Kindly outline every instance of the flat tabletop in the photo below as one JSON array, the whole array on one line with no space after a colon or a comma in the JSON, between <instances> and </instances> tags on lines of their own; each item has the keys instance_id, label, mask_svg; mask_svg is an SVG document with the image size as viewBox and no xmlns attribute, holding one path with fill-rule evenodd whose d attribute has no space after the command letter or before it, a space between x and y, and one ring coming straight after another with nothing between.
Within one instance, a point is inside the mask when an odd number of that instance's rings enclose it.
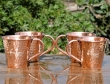
<instances>
[{"instance_id":1,"label":"flat tabletop","mask_svg":"<svg viewBox=\"0 0 110 84\"><path fill-rule=\"evenodd\" d=\"M39 58L39 62L30 63L30 66L26 69L25 70L19 69L15 69L7 68L5 55L4 53L2 54L1 52L0 57L0 84L110 84L110 56L105 55L104 58L102 68L101 70L83 70L80 66L80 64L76 63L71 63L69 58L68 56L60 55L49 55L49 54L42 56Z\"/></svg>"}]
</instances>

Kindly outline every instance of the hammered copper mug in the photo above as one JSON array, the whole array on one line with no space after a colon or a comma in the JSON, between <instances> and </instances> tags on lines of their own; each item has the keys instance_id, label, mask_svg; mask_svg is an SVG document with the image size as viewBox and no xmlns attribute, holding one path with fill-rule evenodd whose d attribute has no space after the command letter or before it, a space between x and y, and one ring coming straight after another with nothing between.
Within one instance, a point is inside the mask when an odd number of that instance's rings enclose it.
<instances>
[{"instance_id":1,"label":"hammered copper mug","mask_svg":"<svg viewBox=\"0 0 110 84\"><path fill-rule=\"evenodd\" d=\"M66 50L61 49L59 46L58 42L60 38L65 37L66 37L68 42L72 40L77 40L77 39L82 37L85 36L97 36L93 33L87 32L69 32L71 33L67 33L66 35L61 35L56 38L56 45L57 49L66 55L69 56ZM71 45L70 45L72 49L71 50L71 54L74 55L79 59L81 59L81 57L79 51L79 46L78 48L79 45L78 44L74 42L74 45L72 42ZM70 59L72 63L78 62L80 62L75 59L71 57L70 58Z\"/></svg>"},{"instance_id":2,"label":"hammered copper mug","mask_svg":"<svg viewBox=\"0 0 110 84\"><path fill-rule=\"evenodd\" d=\"M33 39L33 40L29 37L31 36L17 35L9 35L1 37L3 38L3 42L5 51L7 64L8 68L27 68L28 65L28 61L34 58L35 57L36 57L42 54L44 49L44 45L40 39L36 38ZM40 48L41 48L40 52L36 54L31 57L29 57L29 51L32 44L33 46L33 41L36 42L34 41L39 42L40 42L41 46ZM38 46L37 46L35 47L40 47Z\"/></svg>"},{"instance_id":3,"label":"hammered copper mug","mask_svg":"<svg viewBox=\"0 0 110 84\"><path fill-rule=\"evenodd\" d=\"M52 43L51 48L50 46L47 50L43 51L43 52L40 56L45 54L52 50L54 47L55 42L54 44L54 38L53 37L49 35L45 35L45 34L41 32L31 31L25 31L23 32L17 32L14 34L19 35L25 35L29 36L33 39L34 38L38 38L42 40L43 40L44 37L50 38L52 41ZM29 55L30 53L29 57L30 55L30 57L38 53L39 49L40 51L39 47L35 47L37 46L41 46L40 45L38 41L36 44L33 45L35 46L31 46L30 51ZM32 59L30 60L32 61L38 61L38 58L40 57L36 57Z\"/></svg>"},{"instance_id":4,"label":"hammered copper mug","mask_svg":"<svg viewBox=\"0 0 110 84\"><path fill-rule=\"evenodd\" d=\"M101 69L103 61L105 50L106 45L107 43L107 39L103 37L83 37L78 40L73 40L69 42L66 48L67 49L67 53L68 53L70 57L72 57L77 60L81 62L81 64L82 68L87 69ZM77 56L73 55L71 52L72 48L70 47L70 43L71 45L75 43L76 43L77 43L78 46L79 44L78 48L79 46L79 51L78 52L80 53L81 59L78 59ZM74 49L75 51L75 46Z\"/></svg>"}]
</instances>

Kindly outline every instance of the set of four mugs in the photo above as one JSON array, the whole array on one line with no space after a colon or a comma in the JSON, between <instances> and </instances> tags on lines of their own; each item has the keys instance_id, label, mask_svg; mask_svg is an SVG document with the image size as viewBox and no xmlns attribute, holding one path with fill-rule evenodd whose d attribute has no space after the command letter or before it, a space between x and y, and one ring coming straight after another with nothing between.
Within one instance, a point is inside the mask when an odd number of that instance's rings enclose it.
<instances>
[{"instance_id":1,"label":"set of four mugs","mask_svg":"<svg viewBox=\"0 0 110 84\"><path fill-rule=\"evenodd\" d=\"M82 68L89 69L101 69L104 56L104 54L107 42L107 39L103 37L97 37L94 33L86 32L71 32L64 35L59 35L56 39L55 41L52 36L48 35L45 35L45 34L41 32L31 31L27 31L23 32L16 32L15 35L8 35L1 37L3 38L3 42L5 51L7 64L8 68L27 68L29 62L31 62L38 61L40 56L49 52L50 51L56 46L58 50L70 57L72 63L76 63L76 62L80 63ZM51 39L52 41L52 45L48 50L44 51L44 45L43 40L42 42L43 37L47 37ZM68 42L66 48L66 50L61 49L58 45L58 40L63 37L65 37L66 38Z\"/></svg>"}]
</instances>

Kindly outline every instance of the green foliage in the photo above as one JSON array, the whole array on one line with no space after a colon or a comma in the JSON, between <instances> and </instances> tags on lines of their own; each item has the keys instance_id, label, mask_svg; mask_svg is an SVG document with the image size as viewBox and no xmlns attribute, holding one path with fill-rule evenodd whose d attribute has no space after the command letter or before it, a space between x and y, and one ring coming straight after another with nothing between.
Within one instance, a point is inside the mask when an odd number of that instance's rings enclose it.
<instances>
[{"instance_id":1,"label":"green foliage","mask_svg":"<svg viewBox=\"0 0 110 84\"><path fill-rule=\"evenodd\" d=\"M86 12L87 14L89 10L89 17L86 18L90 18L90 22L91 21L93 25L92 24L93 28L92 30L89 31L92 31L93 29L94 33L96 33L97 36L106 37L108 40L109 38L109 44L107 46L106 50L106 54L110 54L110 20L109 22L110 16L110 5L109 5L104 1L106 0L76 0L77 4L82 7L82 6L86 6L85 9L86 10L88 11ZM85 24L87 20L85 20L84 22ZM90 24L89 26L91 26Z\"/></svg>"},{"instance_id":2,"label":"green foliage","mask_svg":"<svg viewBox=\"0 0 110 84\"><path fill-rule=\"evenodd\" d=\"M4 52L3 42L2 41L2 37L0 37L0 51L3 52Z\"/></svg>"},{"instance_id":3,"label":"green foliage","mask_svg":"<svg viewBox=\"0 0 110 84\"><path fill-rule=\"evenodd\" d=\"M61 0L0 0L0 35L15 34L15 32L20 31L36 31L43 32L52 36L56 39L58 35L69 33L67 32L80 31L93 32L95 31L97 35L102 35L106 36L109 29L106 28L109 28L109 20L107 23L107 18L108 20L110 15L107 8L109 7L105 4L102 5L98 8L93 8L96 14L100 14L105 17L99 19L95 18L93 14L91 12L87 12L91 10L88 8L92 5L90 4L96 4L100 2L101 4L101 0L76 0L76 2L80 7L88 5L86 6L84 11L78 12L72 12L65 10L65 7ZM60 47L64 48L67 41L63 38L59 42ZM46 38L47 39L43 40L46 48L51 45L49 40ZM3 50L2 40L0 43L0 51L4 51ZM99 24L101 21L101 25L99 27ZM101 30L101 33L97 30ZM103 25L107 25L106 27ZM57 52L57 50L54 51Z\"/></svg>"},{"instance_id":4,"label":"green foliage","mask_svg":"<svg viewBox=\"0 0 110 84\"><path fill-rule=\"evenodd\" d=\"M97 7L92 7L92 10L90 12L91 16L91 20L95 28L94 31L98 37L99 36L100 36L108 38L110 41L110 20L109 22L110 16L110 10L108 5L104 2L103 1L102 5L101 5ZM110 54L110 45L109 43L106 50L106 54ZM92 12L93 11L95 12Z\"/></svg>"},{"instance_id":5,"label":"green foliage","mask_svg":"<svg viewBox=\"0 0 110 84\"><path fill-rule=\"evenodd\" d=\"M88 5L93 4L98 4L104 0L75 0L76 3L80 6Z\"/></svg>"},{"instance_id":6,"label":"green foliage","mask_svg":"<svg viewBox=\"0 0 110 84\"><path fill-rule=\"evenodd\" d=\"M52 36L55 38L60 35L68 32L75 31L93 31L93 25L92 27L90 20L86 18L87 14L79 12L75 13L72 13L66 10L64 4L60 1L62 0L9 0L11 1L6 0L2 0L0 4L0 16L1 20L0 21L0 27L2 31L0 33L2 34L0 35L13 34L18 31L38 31L43 32ZM50 44L48 40L45 40L44 43L47 44L46 47L47 49ZM61 46L63 45L62 42L60 42ZM86 21L86 22L83 21L87 20ZM81 18L78 18L79 17Z\"/></svg>"}]
</instances>

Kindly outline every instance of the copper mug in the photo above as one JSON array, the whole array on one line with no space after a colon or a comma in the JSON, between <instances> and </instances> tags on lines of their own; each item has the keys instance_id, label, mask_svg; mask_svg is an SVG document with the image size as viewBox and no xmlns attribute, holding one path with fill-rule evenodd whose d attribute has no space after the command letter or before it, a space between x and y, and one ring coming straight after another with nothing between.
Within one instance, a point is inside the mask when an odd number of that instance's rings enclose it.
<instances>
[{"instance_id":1,"label":"copper mug","mask_svg":"<svg viewBox=\"0 0 110 84\"><path fill-rule=\"evenodd\" d=\"M45 34L41 32L31 31L25 31L23 32L17 32L14 34L19 35L25 35L29 36L33 39L34 38L40 38L38 39L43 40L44 37L50 38L52 41L52 46L47 49L48 50L43 51L43 52L40 56L45 54L52 50L54 47L55 42L54 44L54 38L53 37L49 35L45 35ZM35 46L31 46L30 51L29 55L30 53L29 57L30 55L30 57L38 53L39 49L40 51L39 47L35 47L37 46L40 46L40 43L38 42L33 45ZM36 57L32 59L30 60L32 61L38 61L38 58L40 57Z\"/></svg>"},{"instance_id":2,"label":"copper mug","mask_svg":"<svg viewBox=\"0 0 110 84\"><path fill-rule=\"evenodd\" d=\"M79 61L80 63L81 61L81 64L82 68L87 69L101 69L104 56L106 44L107 44L107 39L103 37L83 37L78 40L73 40L69 42L66 48L67 50L68 55L73 58ZM78 51L81 57L81 59L77 58L77 56L73 55L71 52L73 48L70 47L70 43L73 47L74 42L75 44L76 42L79 48L79 51ZM74 51L76 49L74 44Z\"/></svg>"},{"instance_id":3,"label":"copper mug","mask_svg":"<svg viewBox=\"0 0 110 84\"><path fill-rule=\"evenodd\" d=\"M27 68L28 64L28 61L42 54L44 49L44 45L40 39L36 38L35 38L32 40L29 36L19 35L9 35L1 37L3 38L3 42L6 56L7 64L8 68ZM31 57L29 57L29 52L30 46L33 46L33 41L36 42L34 41L39 42L40 42L41 46L41 48L40 52L36 54ZM40 46L35 46L38 47Z\"/></svg>"},{"instance_id":4,"label":"copper mug","mask_svg":"<svg viewBox=\"0 0 110 84\"><path fill-rule=\"evenodd\" d=\"M82 37L85 36L97 36L93 33L87 32L71 32L69 33L65 34L67 35L61 35L56 38L56 45L57 49L66 55L69 56L66 50L61 49L58 45L59 45L58 42L59 39L63 37L66 37L68 42L72 40L77 40L77 39ZM81 57L79 51L79 47L78 46L80 45L76 45L78 44L74 42L74 43L75 44L71 43L71 49L72 47L71 52L71 54L75 56L79 59L81 59ZM70 59L72 63L78 62L80 62L75 59L71 57L70 58Z\"/></svg>"}]
</instances>

